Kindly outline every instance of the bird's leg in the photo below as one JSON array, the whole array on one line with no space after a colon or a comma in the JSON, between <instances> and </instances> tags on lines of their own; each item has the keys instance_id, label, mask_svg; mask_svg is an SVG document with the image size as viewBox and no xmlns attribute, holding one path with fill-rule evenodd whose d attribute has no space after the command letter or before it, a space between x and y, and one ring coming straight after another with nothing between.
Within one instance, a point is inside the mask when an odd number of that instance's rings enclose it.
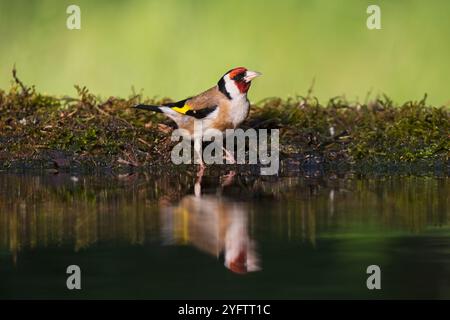
<instances>
[{"instance_id":1,"label":"bird's leg","mask_svg":"<svg viewBox=\"0 0 450 320\"><path fill-rule=\"evenodd\" d=\"M194 148L195 152L198 156L199 162L199 169L197 173L197 178L194 187L194 193L196 197L200 197L201 195L201 185L203 174L204 176L205 165L202 158L202 143L201 139L195 139L194 142Z\"/></svg>"},{"instance_id":2,"label":"bird's leg","mask_svg":"<svg viewBox=\"0 0 450 320\"><path fill-rule=\"evenodd\" d=\"M202 150L201 139L195 139L194 142L194 148L195 152L197 155L199 160L199 164L200 166L197 175L199 177L203 176L205 165L202 158Z\"/></svg>"},{"instance_id":3,"label":"bird's leg","mask_svg":"<svg viewBox=\"0 0 450 320\"><path fill-rule=\"evenodd\" d=\"M225 148L222 145L222 148L225 153L224 159L230 163L231 164L236 164L236 162L233 155Z\"/></svg>"},{"instance_id":4,"label":"bird's leg","mask_svg":"<svg viewBox=\"0 0 450 320\"><path fill-rule=\"evenodd\" d=\"M197 178L194 187L194 194L196 197L200 197L201 195L201 185L203 174L203 170L199 170L197 174Z\"/></svg>"},{"instance_id":5,"label":"bird's leg","mask_svg":"<svg viewBox=\"0 0 450 320\"><path fill-rule=\"evenodd\" d=\"M204 174L204 171L206 167L203 162L201 162L197 173L197 177L201 178Z\"/></svg>"}]
</instances>

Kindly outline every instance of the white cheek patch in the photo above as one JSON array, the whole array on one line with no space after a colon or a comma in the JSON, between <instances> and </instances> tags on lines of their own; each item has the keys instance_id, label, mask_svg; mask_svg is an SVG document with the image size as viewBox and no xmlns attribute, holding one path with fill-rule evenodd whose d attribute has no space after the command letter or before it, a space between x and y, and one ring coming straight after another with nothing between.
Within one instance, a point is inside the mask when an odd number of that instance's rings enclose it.
<instances>
[{"instance_id":1,"label":"white cheek patch","mask_svg":"<svg viewBox=\"0 0 450 320\"><path fill-rule=\"evenodd\" d=\"M230 79L229 75L227 75L224 77L225 83L225 88L231 97L233 99L238 96L242 95L242 94L239 89L236 85L234 81Z\"/></svg>"}]
</instances>

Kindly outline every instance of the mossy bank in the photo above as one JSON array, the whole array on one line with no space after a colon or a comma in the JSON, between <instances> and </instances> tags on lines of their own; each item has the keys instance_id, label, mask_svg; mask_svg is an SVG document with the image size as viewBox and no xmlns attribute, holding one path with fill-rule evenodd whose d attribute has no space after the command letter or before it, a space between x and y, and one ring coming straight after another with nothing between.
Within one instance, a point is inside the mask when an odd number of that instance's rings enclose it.
<instances>
[{"instance_id":1,"label":"mossy bank","mask_svg":"<svg viewBox=\"0 0 450 320\"><path fill-rule=\"evenodd\" d=\"M154 165L170 165L170 152L175 143L170 140L171 121L159 114L136 110L130 107L138 103L161 103L170 99L146 99L140 94L133 94L127 98L110 97L103 99L93 94L85 87L75 86L77 93L74 97L56 97L40 93L33 87L27 87L17 78L14 71L14 82L8 90L0 90L0 168L7 169L21 166L50 168L75 167L131 167L136 168ZM367 103L350 102L341 97L332 98L324 105L310 93L306 96L299 96L285 99L277 98L268 98L253 105L249 116L242 128L280 128L280 158L291 166L363 166L370 167L384 165L409 167L417 164L448 169L450 144L449 116L450 112L448 106L429 106L425 99L397 104L384 96Z\"/></svg>"}]
</instances>

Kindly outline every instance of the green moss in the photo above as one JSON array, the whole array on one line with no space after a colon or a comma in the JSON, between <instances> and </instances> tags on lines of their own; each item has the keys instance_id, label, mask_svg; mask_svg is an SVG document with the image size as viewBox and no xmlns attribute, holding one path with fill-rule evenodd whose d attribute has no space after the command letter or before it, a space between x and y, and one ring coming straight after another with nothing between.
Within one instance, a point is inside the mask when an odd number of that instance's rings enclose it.
<instances>
[{"instance_id":1,"label":"green moss","mask_svg":"<svg viewBox=\"0 0 450 320\"><path fill-rule=\"evenodd\" d=\"M341 98L333 98L324 107L315 99L299 97L295 99L282 100L277 98L265 100L252 112L250 121L252 126L269 127L279 127L283 130L282 147L289 153L293 150L299 152L320 154L326 159L337 158L351 162L357 161L374 162L412 162L420 160L447 161L450 148L449 135L449 109L445 107L435 107L426 105L426 98L418 102L408 102L397 107L389 98L385 97L368 104L350 103Z\"/></svg>"}]
</instances>

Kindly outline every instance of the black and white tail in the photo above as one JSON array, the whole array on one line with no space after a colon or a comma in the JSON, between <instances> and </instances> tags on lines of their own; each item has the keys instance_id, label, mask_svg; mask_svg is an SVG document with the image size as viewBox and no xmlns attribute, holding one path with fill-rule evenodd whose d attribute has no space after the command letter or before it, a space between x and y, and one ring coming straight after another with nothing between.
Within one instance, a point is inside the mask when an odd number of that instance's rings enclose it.
<instances>
[{"instance_id":1,"label":"black and white tail","mask_svg":"<svg viewBox=\"0 0 450 320\"><path fill-rule=\"evenodd\" d=\"M164 112L161 108L161 106L153 105L148 105L140 104L135 106L134 107L134 108L139 109L151 111L162 113Z\"/></svg>"}]
</instances>

